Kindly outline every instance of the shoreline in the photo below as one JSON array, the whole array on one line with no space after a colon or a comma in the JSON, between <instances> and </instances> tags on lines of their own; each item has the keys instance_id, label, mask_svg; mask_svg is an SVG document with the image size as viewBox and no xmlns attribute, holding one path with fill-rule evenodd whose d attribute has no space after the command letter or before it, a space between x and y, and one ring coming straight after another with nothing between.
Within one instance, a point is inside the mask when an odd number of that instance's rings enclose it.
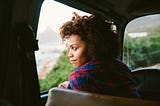
<instances>
[{"instance_id":1,"label":"shoreline","mask_svg":"<svg viewBox=\"0 0 160 106\"><path fill-rule=\"evenodd\" d=\"M50 72L53 68L56 63L56 61L47 61L41 65L41 70L38 74L38 78L41 79L45 79L46 75L50 73Z\"/></svg>"}]
</instances>

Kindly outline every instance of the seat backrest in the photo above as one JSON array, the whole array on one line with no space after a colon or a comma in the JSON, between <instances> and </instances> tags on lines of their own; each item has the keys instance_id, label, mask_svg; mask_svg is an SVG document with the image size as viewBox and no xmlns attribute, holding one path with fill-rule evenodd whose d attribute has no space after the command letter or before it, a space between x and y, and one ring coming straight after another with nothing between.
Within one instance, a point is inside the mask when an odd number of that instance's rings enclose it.
<instances>
[{"instance_id":1,"label":"seat backrest","mask_svg":"<svg viewBox=\"0 0 160 106\"><path fill-rule=\"evenodd\" d=\"M140 92L143 99L159 100L160 100L160 69L154 68L142 68L144 69L139 69L135 71L132 72L134 76L135 75L140 81L139 88L138 88Z\"/></svg>"},{"instance_id":2,"label":"seat backrest","mask_svg":"<svg viewBox=\"0 0 160 106\"><path fill-rule=\"evenodd\" d=\"M47 101L46 106L160 106L160 102L156 101L147 101L139 99L128 98L120 97L111 96L95 94L94 93L82 92L75 91L67 89L59 88L52 88L49 92L49 93Z\"/></svg>"}]
</instances>

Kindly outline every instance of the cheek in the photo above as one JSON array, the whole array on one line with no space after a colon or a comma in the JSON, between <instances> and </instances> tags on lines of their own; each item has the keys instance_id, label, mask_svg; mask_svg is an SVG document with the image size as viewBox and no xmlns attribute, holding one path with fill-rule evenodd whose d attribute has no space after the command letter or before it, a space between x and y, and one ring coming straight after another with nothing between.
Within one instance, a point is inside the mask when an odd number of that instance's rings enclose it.
<instances>
[{"instance_id":1,"label":"cheek","mask_svg":"<svg viewBox=\"0 0 160 106\"><path fill-rule=\"evenodd\" d=\"M82 55L79 59L81 63L82 62L83 63L87 61L87 59L86 55Z\"/></svg>"},{"instance_id":2,"label":"cheek","mask_svg":"<svg viewBox=\"0 0 160 106\"><path fill-rule=\"evenodd\" d=\"M79 60L81 63L82 64L83 64L88 61L88 57L89 59L88 54L87 52L82 52L79 56Z\"/></svg>"}]
</instances>

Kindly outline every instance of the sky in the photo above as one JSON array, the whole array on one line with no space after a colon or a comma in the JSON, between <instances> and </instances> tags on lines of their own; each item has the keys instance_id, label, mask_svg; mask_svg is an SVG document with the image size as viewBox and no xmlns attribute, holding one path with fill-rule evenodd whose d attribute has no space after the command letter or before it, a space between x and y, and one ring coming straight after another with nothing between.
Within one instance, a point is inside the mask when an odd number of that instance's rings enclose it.
<instances>
[{"instance_id":1,"label":"sky","mask_svg":"<svg viewBox=\"0 0 160 106\"><path fill-rule=\"evenodd\" d=\"M44 0L43 4L42 5L40 15L38 27L38 34L42 32L47 28L50 27L56 32L58 32L61 25L65 22L71 19L72 15L73 12L77 12L79 15L83 15L86 14L87 16L87 13L83 12L80 11L70 7L57 2L53 0Z\"/></svg>"}]
</instances>

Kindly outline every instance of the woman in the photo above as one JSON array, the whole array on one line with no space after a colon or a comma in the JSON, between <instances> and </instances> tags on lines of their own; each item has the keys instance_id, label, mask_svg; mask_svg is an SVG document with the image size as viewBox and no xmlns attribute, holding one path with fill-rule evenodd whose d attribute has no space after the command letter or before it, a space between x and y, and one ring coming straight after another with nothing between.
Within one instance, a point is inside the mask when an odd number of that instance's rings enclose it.
<instances>
[{"instance_id":1,"label":"woman","mask_svg":"<svg viewBox=\"0 0 160 106\"><path fill-rule=\"evenodd\" d=\"M69 81L65 81L58 86L62 88L67 88L79 91L85 91L103 94L107 94L119 96L132 97L138 97L137 88L136 82L135 82L133 77L130 72L130 69L123 63L119 60L117 58L119 55L119 40L118 35L111 30L111 24L107 22L104 18L98 15L82 16L77 15L79 14L74 13L72 20L65 23L63 25L60 29L60 33L62 40L66 42L67 52L67 56L68 56L71 63L75 69L70 75L69 77Z\"/></svg>"}]
</instances>

